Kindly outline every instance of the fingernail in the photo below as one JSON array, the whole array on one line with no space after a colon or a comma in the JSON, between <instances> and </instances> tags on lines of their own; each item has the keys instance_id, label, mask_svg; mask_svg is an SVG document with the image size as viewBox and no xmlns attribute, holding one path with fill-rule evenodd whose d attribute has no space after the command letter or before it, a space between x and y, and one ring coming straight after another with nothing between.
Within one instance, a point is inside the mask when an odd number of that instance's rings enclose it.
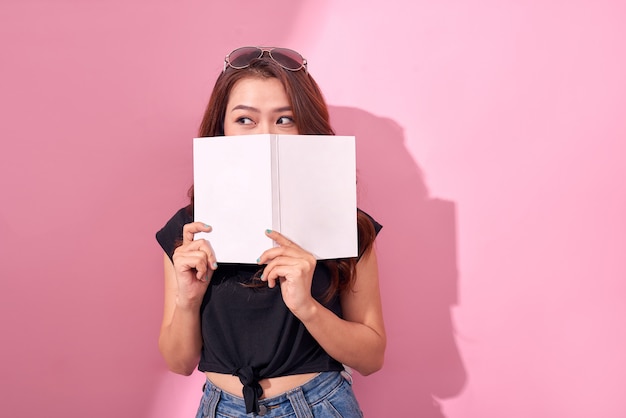
<instances>
[{"instance_id":1,"label":"fingernail","mask_svg":"<svg viewBox=\"0 0 626 418\"><path fill-rule=\"evenodd\" d=\"M206 224L203 225L207 228L212 227L210 225Z\"/></svg>"},{"instance_id":2,"label":"fingernail","mask_svg":"<svg viewBox=\"0 0 626 418\"><path fill-rule=\"evenodd\" d=\"M215 262L214 263L213 261L212 266L215 270L218 266L219 265Z\"/></svg>"},{"instance_id":3,"label":"fingernail","mask_svg":"<svg viewBox=\"0 0 626 418\"><path fill-rule=\"evenodd\" d=\"M260 258L257 258L256 262L258 263L256 264L260 263Z\"/></svg>"},{"instance_id":4,"label":"fingernail","mask_svg":"<svg viewBox=\"0 0 626 418\"><path fill-rule=\"evenodd\" d=\"M264 276L262 273L260 276L261 281L262 280Z\"/></svg>"},{"instance_id":5,"label":"fingernail","mask_svg":"<svg viewBox=\"0 0 626 418\"><path fill-rule=\"evenodd\" d=\"M269 234L273 232L271 229L266 229L266 234Z\"/></svg>"},{"instance_id":6,"label":"fingernail","mask_svg":"<svg viewBox=\"0 0 626 418\"><path fill-rule=\"evenodd\" d=\"M209 275L207 275L209 274L205 275L205 281L209 281Z\"/></svg>"}]
</instances>

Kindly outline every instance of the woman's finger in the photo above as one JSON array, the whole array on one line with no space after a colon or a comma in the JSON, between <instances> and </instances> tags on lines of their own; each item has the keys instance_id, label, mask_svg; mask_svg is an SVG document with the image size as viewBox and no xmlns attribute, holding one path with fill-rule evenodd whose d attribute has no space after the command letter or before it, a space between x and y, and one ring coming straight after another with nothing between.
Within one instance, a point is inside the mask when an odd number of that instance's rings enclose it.
<instances>
[{"instance_id":1,"label":"woman's finger","mask_svg":"<svg viewBox=\"0 0 626 418\"><path fill-rule=\"evenodd\" d=\"M277 269L281 268L283 278L286 274L282 268L283 267L290 267L294 266L297 262L295 258L282 257L271 259L271 262L266 265L261 276L262 281L267 281L268 287L272 288L276 285L276 281L281 275Z\"/></svg>"},{"instance_id":2,"label":"woman's finger","mask_svg":"<svg viewBox=\"0 0 626 418\"><path fill-rule=\"evenodd\" d=\"M202 264L208 267L208 260L209 258L207 252L201 249L188 249L174 254L173 258L175 262L175 265L178 264L182 267L184 266L188 269L193 269L200 270L203 268Z\"/></svg>"},{"instance_id":3,"label":"woman's finger","mask_svg":"<svg viewBox=\"0 0 626 418\"><path fill-rule=\"evenodd\" d=\"M286 257L284 258L279 258L271 261L263 270L262 279L263 280L268 282L269 287L274 287L276 281L283 278L305 278L310 276L315 267L315 263L310 263L304 260L300 260Z\"/></svg>"},{"instance_id":4,"label":"woman's finger","mask_svg":"<svg viewBox=\"0 0 626 418\"><path fill-rule=\"evenodd\" d=\"M208 240L201 240L204 241L204 242L201 248L207 255L207 261L208 267L212 270L216 270L218 266L216 256L211 244Z\"/></svg>"},{"instance_id":5,"label":"woman's finger","mask_svg":"<svg viewBox=\"0 0 626 418\"><path fill-rule=\"evenodd\" d=\"M304 253L294 249L290 249L286 247L275 247L264 251L261 255L257 260L257 264L266 264L275 259L281 257L301 258L304 257Z\"/></svg>"},{"instance_id":6,"label":"woman's finger","mask_svg":"<svg viewBox=\"0 0 626 418\"><path fill-rule=\"evenodd\" d=\"M298 245L291 241L283 235L280 233L276 231L269 229L265 231L266 235L273 240L279 245L282 247L293 247L300 248Z\"/></svg>"},{"instance_id":7,"label":"woman's finger","mask_svg":"<svg viewBox=\"0 0 626 418\"><path fill-rule=\"evenodd\" d=\"M201 222L194 222L183 225L183 245L194 241L194 237L196 233L201 232L211 232L212 228L210 225L205 224Z\"/></svg>"},{"instance_id":8,"label":"woman's finger","mask_svg":"<svg viewBox=\"0 0 626 418\"><path fill-rule=\"evenodd\" d=\"M280 256L287 256L297 258L301 258L315 261L315 256L281 234L278 231L266 230L265 232L267 236L276 242L279 246L268 249L261 255L257 261L260 264L265 264L267 261Z\"/></svg>"},{"instance_id":9,"label":"woman's finger","mask_svg":"<svg viewBox=\"0 0 626 418\"><path fill-rule=\"evenodd\" d=\"M216 257L211 245L207 240L199 239L183 245L176 249L174 254L175 264L181 266L185 270L196 269L196 277L200 280L206 280L209 276L209 270L216 270L217 266Z\"/></svg>"}]
</instances>

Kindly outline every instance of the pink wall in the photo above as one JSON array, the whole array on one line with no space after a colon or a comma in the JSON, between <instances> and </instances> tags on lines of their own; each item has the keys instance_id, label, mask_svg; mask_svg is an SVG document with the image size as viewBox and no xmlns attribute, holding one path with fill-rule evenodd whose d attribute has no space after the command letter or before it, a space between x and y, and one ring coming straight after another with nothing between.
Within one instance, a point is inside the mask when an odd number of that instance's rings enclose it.
<instances>
[{"instance_id":1,"label":"pink wall","mask_svg":"<svg viewBox=\"0 0 626 418\"><path fill-rule=\"evenodd\" d=\"M152 235L185 200L191 177L191 141L225 51L244 44L278 44L301 50L328 98L337 132L358 135L360 205L385 225L378 246L389 347L384 370L355 383L366 416L493 418L626 416L626 326L626 166L622 161L626 151L626 61L624 53L626 6L618 1L448 1L364 2L356 1L238 1L236 7L204 1L6 1L0 2L0 139L0 184L3 198L0 206L2 367L0 416L131 417L167 418L192 416L200 396L201 374L186 378L167 373L156 349L162 297L161 253Z\"/></svg>"}]
</instances>

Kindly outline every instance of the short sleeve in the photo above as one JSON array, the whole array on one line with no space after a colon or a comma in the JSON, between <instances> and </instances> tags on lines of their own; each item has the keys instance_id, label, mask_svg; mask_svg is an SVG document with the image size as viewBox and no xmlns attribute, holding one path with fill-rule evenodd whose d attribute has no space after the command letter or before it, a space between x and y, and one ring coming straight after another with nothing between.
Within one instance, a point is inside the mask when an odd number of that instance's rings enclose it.
<instances>
[{"instance_id":1,"label":"short sleeve","mask_svg":"<svg viewBox=\"0 0 626 418\"><path fill-rule=\"evenodd\" d=\"M372 224L374 227L376 235L380 232L383 226L374 219L374 218L364 211L360 209L357 209L357 210L365 215L372 223Z\"/></svg>"},{"instance_id":2,"label":"short sleeve","mask_svg":"<svg viewBox=\"0 0 626 418\"><path fill-rule=\"evenodd\" d=\"M156 234L156 239L169 258L172 259L174 251L182 241L182 233L184 225L193 221L193 217L187 207L185 207L176 212Z\"/></svg>"},{"instance_id":3,"label":"short sleeve","mask_svg":"<svg viewBox=\"0 0 626 418\"><path fill-rule=\"evenodd\" d=\"M364 211L360 209L356 209L368 218L372 224L373 227L375 231L375 235L377 236L381 230L382 229L382 225L375 220L374 218ZM363 254L359 254L358 259L359 261Z\"/></svg>"}]
</instances>

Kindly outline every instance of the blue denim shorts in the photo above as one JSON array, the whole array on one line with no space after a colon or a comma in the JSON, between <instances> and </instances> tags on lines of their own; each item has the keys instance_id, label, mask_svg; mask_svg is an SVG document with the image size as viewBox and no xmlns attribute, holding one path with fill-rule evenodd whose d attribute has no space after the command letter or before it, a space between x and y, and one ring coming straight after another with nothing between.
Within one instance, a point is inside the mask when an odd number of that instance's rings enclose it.
<instances>
[{"instance_id":1,"label":"blue denim shorts","mask_svg":"<svg viewBox=\"0 0 626 418\"><path fill-rule=\"evenodd\" d=\"M242 417L293 418L335 417L340 418L362 418L363 416L351 386L351 377L345 372L323 372L302 385L274 397L259 399L259 413L246 414L244 401L242 397L235 396L220 389L207 380L196 418L238 418Z\"/></svg>"}]
</instances>

